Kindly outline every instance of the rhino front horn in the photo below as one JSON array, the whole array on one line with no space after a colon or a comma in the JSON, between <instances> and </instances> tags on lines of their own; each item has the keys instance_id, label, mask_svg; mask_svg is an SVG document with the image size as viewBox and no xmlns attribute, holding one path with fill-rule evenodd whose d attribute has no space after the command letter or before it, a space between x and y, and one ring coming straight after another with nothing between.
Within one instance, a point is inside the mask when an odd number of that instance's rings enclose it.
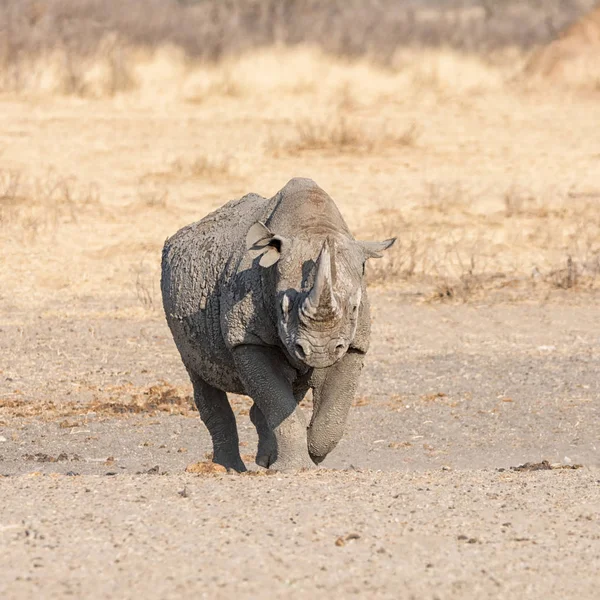
<instances>
[{"instance_id":1,"label":"rhino front horn","mask_svg":"<svg viewBox=\"0 0 600 600\"><path fill-rule=\"evenodd\" d=\"M327 239L324 243L317 260L317 268L313 286L303 305L304 312L312 319L325 320L334 317L338 311L338 307L333 290L333 278L335 271L332 243Z\"/></svg>"}]
</instances>

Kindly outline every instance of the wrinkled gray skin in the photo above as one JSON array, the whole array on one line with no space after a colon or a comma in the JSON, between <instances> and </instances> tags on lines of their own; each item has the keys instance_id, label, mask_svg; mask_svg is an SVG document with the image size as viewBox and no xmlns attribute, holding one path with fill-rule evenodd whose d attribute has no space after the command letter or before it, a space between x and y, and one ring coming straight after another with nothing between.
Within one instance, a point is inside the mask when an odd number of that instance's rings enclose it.
<instances>
[{"instance_id":1,"label":"wrinkled gray skin","mask_svg":"<svg viewBox=\"0 0 600 600\"><path fill-rule=\"evenodd\" d=\"M259 436L256 464L278 470L305 468L321 462L340 440L369 343L370 317L364 279L364 263L395 242L356 242L331 198L311 180L295 178L269 200L252 193L223 206L200 221L185 227L166 241L163 252L161 288L167 321L193 384L195 404L213 439L213 461L236 471L246 470L240 456L236 421L225 392L248 394L255 401L249 414ZM308 429L298 405L310 387L313 391L314 410Z\"/></svg>"}]
</instances>

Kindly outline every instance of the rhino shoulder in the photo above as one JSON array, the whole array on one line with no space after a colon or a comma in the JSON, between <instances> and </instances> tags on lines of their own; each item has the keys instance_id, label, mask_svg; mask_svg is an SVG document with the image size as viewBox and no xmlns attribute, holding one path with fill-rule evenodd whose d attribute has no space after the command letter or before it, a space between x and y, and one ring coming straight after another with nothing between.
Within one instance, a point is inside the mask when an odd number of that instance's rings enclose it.
<instances>
[{"instance_id":1,"label":"rhino shoulder","mask_svg":"<svg viewBox=\"0 0 600 600\"><path fill-rule=\"evenodd\" d=\"M279 344L277 329L272 303L269 303L265 297L261 270L256 268L243 257L237 266L238 268L229 276L228 285L221 287L221 328L225 343L229 349L245 344L274 346Z\"/></svg>"}]
</instances>

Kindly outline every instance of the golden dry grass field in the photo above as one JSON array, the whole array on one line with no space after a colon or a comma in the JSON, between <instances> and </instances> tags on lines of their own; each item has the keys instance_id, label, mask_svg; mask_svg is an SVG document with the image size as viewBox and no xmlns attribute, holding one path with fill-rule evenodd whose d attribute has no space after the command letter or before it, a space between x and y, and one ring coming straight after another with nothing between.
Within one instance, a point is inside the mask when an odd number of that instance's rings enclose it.
<instances>
[{"instance_id":1,"label":"golden dry grass field","mask_svg":"<svg viewBox=\"0 0 600 600\"><path fill-rule=\"evenodd\" d=\"M470 300L481 296L525 299L566 289L573 293L595 289L600 271L600 136L600 108L597 91L523 78L518 55L497 66L447 50L408 52L398 56L396 69L384 70L366 62L335 59L310 48L260 50L217 66L195 65L172 47L149 54L137 53L133 71L134 89L107 95L110 66L99 60L89 66L86 97L62 96L54 92L52 63L36 66L46 74L27 90L0 98L0 199L1 297L4 310L64 311L108 310L114 315L160 309L157 282L161 243L179 227L201 217L224 202L252 191L270 197L293 176L311 176L335 198L357 237L399 236L392 254L371 269L372 282L420 294L420 298Z\"/></svg>"}]
</instances>

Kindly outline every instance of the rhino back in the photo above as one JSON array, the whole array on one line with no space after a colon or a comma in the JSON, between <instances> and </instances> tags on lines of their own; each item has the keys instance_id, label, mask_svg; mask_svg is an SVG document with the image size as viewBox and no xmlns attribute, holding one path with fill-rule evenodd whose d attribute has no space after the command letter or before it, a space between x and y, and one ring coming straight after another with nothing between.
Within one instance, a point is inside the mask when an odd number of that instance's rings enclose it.
<instances>
[{"instance_id":1,"label":"rhino back","mask_svg":"<svg viewBox=\"0 0 600 600\"><path fill-rule=\"evenodd\" d=\"M169 326L186 367L195 371L209 383L221 389L239 393L244 392L236 376L231 354L224 340L222 330L222 297L227 295L232 273L245 254L245 236L249 227L263 216L268 207L269 200L255 194L250 194L238 200L231 201L199 221L183 228L166 241L163 251L161 285L164 309Z\"/></svg>"}]
</instances>

